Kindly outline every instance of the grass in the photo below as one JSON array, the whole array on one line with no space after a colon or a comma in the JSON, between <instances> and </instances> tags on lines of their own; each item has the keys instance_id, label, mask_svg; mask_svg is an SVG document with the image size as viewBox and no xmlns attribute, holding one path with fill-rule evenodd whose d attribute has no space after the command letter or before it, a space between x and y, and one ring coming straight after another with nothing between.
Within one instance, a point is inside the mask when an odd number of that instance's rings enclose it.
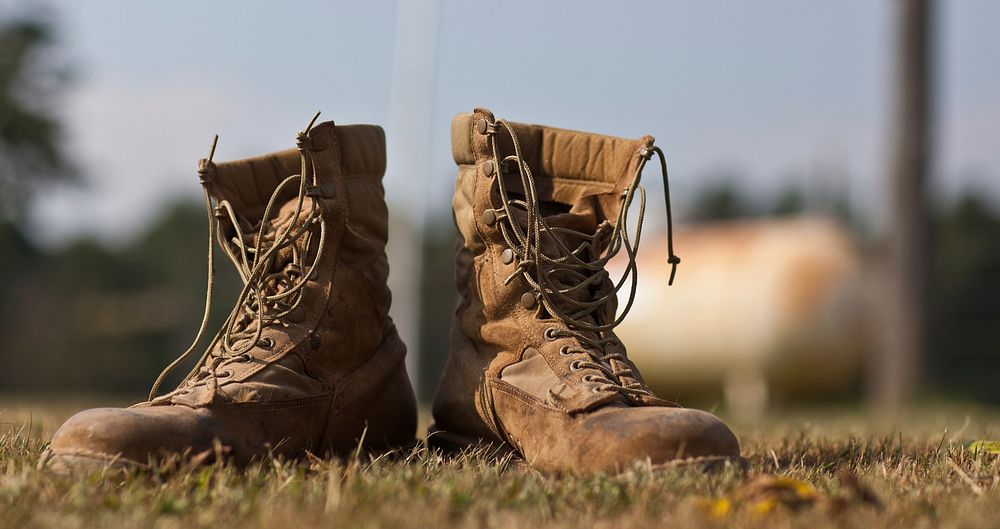
<instances>
[{"instance_id":1,"label":"grass","mask_svg":"<svg viewBox=\"0 0 1000 529\"><path fill-rule=\"evenodd\" d=\"M240 471L221 465L181 472L155 472L127 475L102 471L76 476L59 476L37 471L36 463L48 437L68 414L88 403L56 400L45 402L0 402L0 528L65 527L255 528L296 527L513 527L722 527L1000 527L1000 456L970 451L965 444L971 440L1000 439L1000 412L954 406L923 409L881 420L856 414L817 410L787 413L750 424L735 424L749 468L727 468L710 475L691 469L652 472L641 463L619 476L546 477L506 460L497 461L482 451L447 461L422 449L392 457L292 462L271 461Z\"/></svg>"}]
</instances>

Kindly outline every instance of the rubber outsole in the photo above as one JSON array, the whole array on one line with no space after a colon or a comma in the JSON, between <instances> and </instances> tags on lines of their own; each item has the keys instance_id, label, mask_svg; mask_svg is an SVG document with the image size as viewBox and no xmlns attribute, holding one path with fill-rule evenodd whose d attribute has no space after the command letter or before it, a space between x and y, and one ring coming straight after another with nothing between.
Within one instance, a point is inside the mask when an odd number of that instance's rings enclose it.
<instances>
[{"instance_id":1,"label":"rubber outsole","mask_svg":"<svg viewBox=\"0 0 1000 529\"><path fill-rule=\"evenodd\" d=\"M445 456L456 456L473 450L482 449L497 457L512 456L515 462L533 468L514 447L509 444L467 436L439 429L433 423L428 430L427 443L428 448L436 450ZM686 458L680 458L652 465L650 470L661 471L694 468L710 473L721 471L727 468L734 468L742 472L747 470L748 466L747 460L741 457L721 456L698 456Z\"/></svg>"},{"instance_id":2,"label":"rubber outsole","mask_svg":"<svg viewBox=\"0 0 1000 529\"><path fill-rule=\"evenodd\" d=\"M38 464L39 469L59 474L70 474L75 472L108 469L125 472L136 470L149 470L149 465L115 456L93 452L85 452L55 453L49 450L44 450Z\"/></svg>"},{"instance_id":3,"label":"rubber outsole","mask_svg":"<svg viewBox=\"0 0 1000 529\"><path fill-rule=\"evenodd\" d=\"M111 469L123 471L150 470L153 466L117 456L96 452L80 450L69 452L54 452L47 448L42 454L37 468L59 474L67 474L79 471L91 471L105 469ZM374 455L393 454L397 457L404 458L421 444L415 437L412 442L393 447L362 448L361 453ZM203 464L207 464L211 460L205 459ZM302 454L302 459L307 458L306 454Z\"/></svg>"}]
</instances>

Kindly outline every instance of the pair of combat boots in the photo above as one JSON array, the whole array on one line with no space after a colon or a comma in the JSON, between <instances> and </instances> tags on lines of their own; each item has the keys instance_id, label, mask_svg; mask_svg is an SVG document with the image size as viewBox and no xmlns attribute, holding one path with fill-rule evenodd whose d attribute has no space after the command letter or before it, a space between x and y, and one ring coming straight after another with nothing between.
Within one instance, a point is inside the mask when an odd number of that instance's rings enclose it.
<instances>
[{"instance_id":1,"label":"pair of combat boots","mask_svg":"<svg viewBox=\"0 0 1000 529\"><path fill-rule=\"evenodd\" d=\"M310 126L298 134L296 148L232 162L213 163L212 154L198 166L209 217L209 281L205 315L194 344L157 379L147 401L125 408L90 409L74 415L57 431L42 460L55 469L98 465L145 466L162 457L199 456L200 462L220 457L241 465L270 456L339 455L362 449L379 452L416 443L416 403L404 362L406 350L389 315L388 265L384 249L388 234L388 213L384 199L385 141L382 129L372 125L337 126L329 122ZM460 299L451 333L450 353L434 403L429 445L449 451L486 443L515 452L540 471L581 473L620 470L640 460L656 465L738 458L740 445L730 430L714 415L669 403L652 394L612 330L627 313L636 289L635 255L640 235L626 232L627 213L638 193L640 229L645 199L639 180L644 164L657 154L666 184L666 162L650 136L632 140L497 120L489 110L479 109L452 120L452 150L459 169L453 202L457 228L456 277ZM163 378L195 351L207 324L214 272L212 236L236 268L245 286L227 319L192 370L172 392L156 395ZM613 282L605 265L624 249L628 262L624 277ZM619 314L617 292L627 287L628 302ZM671 248L668 264L679 263Z\"/></svg>"}]
</instances>

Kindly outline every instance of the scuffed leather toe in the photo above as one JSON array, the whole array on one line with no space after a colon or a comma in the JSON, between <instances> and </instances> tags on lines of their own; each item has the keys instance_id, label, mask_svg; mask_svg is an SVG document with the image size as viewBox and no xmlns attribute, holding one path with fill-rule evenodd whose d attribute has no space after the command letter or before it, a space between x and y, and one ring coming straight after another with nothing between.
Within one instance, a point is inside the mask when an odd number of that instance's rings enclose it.
<instances>
[{"instance_id":1,"label":"scuffed leather toe","mask_svg":"<svg viewBox=\"0 0 1000 529\"><path fill-rule=\"evenodd\" d=\"M527 462L539 470L580 474L621 471L638 462L648 462L655 466L666 466L684 462L732 459L739 458L740 448L736 435L718 418L701 410L662 406L631 406L621 402L614 402L599 408L571 415L558 408L539 403L515 391L494 391L493 397L497 407L506 413L497 416L504 430L520 432L518 436L510 435L506 438L524 457Z\"/></svg>"},{"instance_id":2,"label":"scuffed leather toe","mask_svg":"<svg viewBox=\"0 0 1000 529\"><path fill-rule=\"evenodd\" d=\"M577 462L573 467L587 471L612 471L624 469L636 462L648 461L655 466L685 461L712 458L738 458L740 454L739 442L734 434L721 420L710 413L694 409L655 407L608 407L589 414L576 423L576 435L579 440Z\"/></svg>"},{"instance_id":3,"label":"scuffed leather toe","mask_svg":"<svg viewBox=\"0 0 1000 529\"><path fill-rule=\"evenodd\" d=\"M198 452L212 447L211 429L205 423L210 419L187 408L172 407L168 408L99 408L82 411L72 417L57 430L43 458L43 465L55 469L86 466L145 466L152 457L168 453Z\"/></svg>"}]
</instances>

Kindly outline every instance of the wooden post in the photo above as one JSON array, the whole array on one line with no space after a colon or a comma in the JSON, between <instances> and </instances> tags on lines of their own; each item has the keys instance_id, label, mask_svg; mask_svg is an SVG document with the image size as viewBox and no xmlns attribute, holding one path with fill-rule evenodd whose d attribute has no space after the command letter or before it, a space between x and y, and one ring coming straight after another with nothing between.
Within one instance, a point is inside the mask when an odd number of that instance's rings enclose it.
<instances>
[{"instance_id":1,"label":"wooden post","mask_svg":"<svg viewBox=\"0 0 1000 529\"><path fill-rule=\"evenodd\" d=\"M932 0L897 0L896 63L892 155L890 171L890 221L888 237L888 258L883 285L886 289L882 349L872 374L875 401L882 409L895 409L909 401L915 395L920 379L926 345L927 309L930 256L930 207L927 189L932 147Z\"/></svg>"}]
</instances>

